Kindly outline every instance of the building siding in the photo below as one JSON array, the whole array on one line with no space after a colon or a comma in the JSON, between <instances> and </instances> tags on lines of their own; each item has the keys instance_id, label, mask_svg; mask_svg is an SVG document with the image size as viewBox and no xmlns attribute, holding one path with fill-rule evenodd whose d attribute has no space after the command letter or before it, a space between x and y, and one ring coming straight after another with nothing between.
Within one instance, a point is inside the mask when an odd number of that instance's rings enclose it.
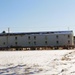
<instances>
[{"instance_id":1,"label":"building siding","mask_svg":"<svg viewBox=\"0 0 75 75\"><path fill-rule=\"evenodd\" d=\"M73 32L74 31L57 31L59 32L55 31L57 32L42 32L28 33L10 33L0 34L0 47L40 47L45 46L43 47L48 46L52 47L59 46L73 46L74 45Z\"/></svg>"}]
</instances>

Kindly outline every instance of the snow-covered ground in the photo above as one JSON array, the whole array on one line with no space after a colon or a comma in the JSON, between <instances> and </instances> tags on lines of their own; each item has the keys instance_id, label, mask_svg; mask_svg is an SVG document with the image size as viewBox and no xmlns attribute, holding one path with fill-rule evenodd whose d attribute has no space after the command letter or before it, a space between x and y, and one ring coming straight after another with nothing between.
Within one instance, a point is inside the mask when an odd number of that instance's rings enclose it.
<instances>
[{"instance_id":1,"label":"snow-covered ground","mask_svg":"<svg viewBox=\"0 0 75 75\"><path fill-rule=\"evenodd\" d=\"M75 75L75 51L73 50L47 50L49 51L43 50L45 51L1 51L0 54L0 75Z\"/></svg>"}]
</instances>

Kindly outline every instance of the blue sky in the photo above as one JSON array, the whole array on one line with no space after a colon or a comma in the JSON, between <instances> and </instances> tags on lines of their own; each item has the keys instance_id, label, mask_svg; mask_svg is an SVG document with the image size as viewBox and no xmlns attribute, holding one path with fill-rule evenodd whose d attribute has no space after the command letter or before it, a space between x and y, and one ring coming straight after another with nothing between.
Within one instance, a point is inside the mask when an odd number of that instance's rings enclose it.
<instances>
[{"instance_id":1,"label":"blue sky","mask_svg":"<svg viewBox=\"0 0 75 75\"><path fill-rule=\"evenodd\" d=\"M10 32L30 32L37 31L35 32L40 31L57 31L61 30L59 31L66 30L73 30L75 34L75 0L0 0L0 32L4 31L3 30L7 31L9 26L10 30Z\"/></svg>"}]
</instances>

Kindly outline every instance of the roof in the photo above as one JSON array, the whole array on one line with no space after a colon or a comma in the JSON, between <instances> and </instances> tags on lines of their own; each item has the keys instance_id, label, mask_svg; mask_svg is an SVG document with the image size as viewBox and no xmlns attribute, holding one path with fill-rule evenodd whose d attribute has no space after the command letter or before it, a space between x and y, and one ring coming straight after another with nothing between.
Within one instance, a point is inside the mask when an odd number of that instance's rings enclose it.
<instances>
[{"instance_id":1,"label":"roof","mask_svg":"<svg viewBox=\"0 0 75 75\"><path fill-rule=\"evenodd\" d=\"M73 34L73 31L45 31L43 32L29 32L17 33L0 33L0 36L4 36L11 35L28 35L41 34Z\"/></svg>"}]
</instances>

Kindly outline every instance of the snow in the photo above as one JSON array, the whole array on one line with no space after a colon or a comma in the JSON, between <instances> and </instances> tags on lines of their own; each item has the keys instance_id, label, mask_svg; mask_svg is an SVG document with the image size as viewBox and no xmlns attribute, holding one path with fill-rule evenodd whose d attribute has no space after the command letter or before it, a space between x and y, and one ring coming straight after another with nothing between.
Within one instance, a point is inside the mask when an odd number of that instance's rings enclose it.
<instances>
[{"instance_id":1,"label":"snow","mask_svg":"<svg viewBox=\"0 0 75 75\"><path fill-rule=\"evenodd\" d=\"M42 51L1 51L0 54L0 75L75 75L75 65L74 67L75 63L75 51L73 50L46 50Z\"/></svg>"}]
</instances>

